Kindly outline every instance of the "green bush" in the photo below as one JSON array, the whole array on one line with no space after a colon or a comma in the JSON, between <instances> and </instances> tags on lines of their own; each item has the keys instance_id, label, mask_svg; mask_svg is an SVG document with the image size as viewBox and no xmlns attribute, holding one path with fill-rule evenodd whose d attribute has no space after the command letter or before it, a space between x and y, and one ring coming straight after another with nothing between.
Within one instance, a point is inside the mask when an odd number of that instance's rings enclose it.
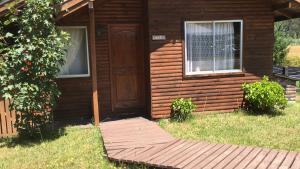
<instances>
[{"instance_id":1,"label":"green bush","mask_svg":"<svg viewBox=\"0 0 300 169\"><path fill-rule=\"evenodd\" d=\"M178 122L182 122L188 119L192 116L192 112L196 109L196 107L193 103L191 99L185 99L181 98L173 101L171 107L171 120L177 121Z\"/></svg>"},{"instance_id":2,"label":"green bush","mask_svg":"<svg viewBox=\"0 0 300 169\"><path fill-rule=\"evenodd\" d=\"M266 113L275 113L281 110L284 110L287 105L287 99L285 98L285 94L284 89L281 85L276 82L274 82L270 81L268 77L265 76L262 81L251 84L244 84L243 87L244 93L245 91L246 109L249 111L261 114Z\"/></svg>"}]
</instances>

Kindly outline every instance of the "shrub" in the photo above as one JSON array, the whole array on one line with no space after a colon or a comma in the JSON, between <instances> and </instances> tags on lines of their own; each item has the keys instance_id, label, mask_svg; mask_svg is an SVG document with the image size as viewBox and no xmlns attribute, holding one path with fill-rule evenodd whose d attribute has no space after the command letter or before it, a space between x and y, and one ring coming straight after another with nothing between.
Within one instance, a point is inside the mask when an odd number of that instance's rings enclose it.
<instances>
[{"instance_id":1,"label":"shrub","mask_svg":"<svg viewBox=\"0 0 300 169\"><path fill-rule=\"evenodd\" d=\"M56 28L54 15L55 11L54 4L57 0L27 0L24 8L21 13L12 11L12 13L1 27L13 25L18 28L18 32L8 29L5 30L11 32L2 32L6 29L0 28L1 35L5 35L5 39L1 38L1 42L2 50L0 50L0 56L2 61L0 63L0 87L3 98L12 100L10 107L11 110L15 110L21 114L17 116L16 125L18 131L20 135L34 136L42 130L46 128L47 124L52 121L52 111L55 106L60 94L57 84L55 80L60 68L64 64L65 50L68 40L68 35ZM5 43L6 39L12 43Z\"/></svg>"},{"instance_id":2,"label":"shrub","mask_svg":"<svg viewBox=\"0 0 300 169\"><path fill-rule=\"evenodd\" d=\"M196 108L196 107L193 103L191 99L185 99L181 98L173 101L171 107L171 120L177 121L178 122L182 122L190 118L192 114L192 113Z\"/></svg>"},{"instance_id":3,"label":"shrub","mask_svg":"<svg viewBox=\"0 0 300 169\"><path fill-rule=\"evenodd\" d=\"M284 89L281 85L276 82L274 82L270 81L268 77L265 76L262 80L262 81L251 84L245 84L243 85L243 89L245 93L246 107L247 110L250 111L261 114L266 113L275 113L279 111L284 109L287 105L287 99L285 98L285 94Z\"/></svg>"}]
</instances>

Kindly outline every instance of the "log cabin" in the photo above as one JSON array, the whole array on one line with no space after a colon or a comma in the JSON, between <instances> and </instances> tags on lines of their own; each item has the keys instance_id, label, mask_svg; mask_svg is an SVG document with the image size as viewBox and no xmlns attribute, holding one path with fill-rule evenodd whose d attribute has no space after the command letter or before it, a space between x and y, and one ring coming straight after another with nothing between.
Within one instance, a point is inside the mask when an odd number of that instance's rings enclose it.
<instances>
[{"instance_id":1,"label":"log cabin","mask_svg":"<svg viewBox=\"0 0 300 169\"><path fill-rule=\"evenodd\" d=\"M177 98L191 98L197 106L197 112L230 112L242 106L243 98L242 83L257 81L264 75L270 75L272 71L272 58L274 39L274 22L292 18L300 17L300 0L294 0L66 0L60 5L61 11L57 18L57 25L70 34L72 43L66 56L66 62L57 78L62 95L54 114L56 120L94 118L96 125L101 121L117 118L125 118L135 116L144 116L152 119L167 118L170 114L170 106L172 101ZM7 5L14 0L6 0L0 4L0 13L2 17L7 11ZM20 8L25 5L24 1L18 1L15 5Z\"/></svg>"}]
</instances>

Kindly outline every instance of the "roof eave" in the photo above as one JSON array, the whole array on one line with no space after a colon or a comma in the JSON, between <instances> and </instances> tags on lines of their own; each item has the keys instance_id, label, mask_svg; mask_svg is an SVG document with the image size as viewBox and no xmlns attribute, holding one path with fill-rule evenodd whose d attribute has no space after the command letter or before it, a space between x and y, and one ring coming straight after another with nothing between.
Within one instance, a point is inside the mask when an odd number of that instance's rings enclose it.
<instances>
[{"instance_id":1,"label":"roof eave","mask_svg":"<svg viewBox=\"0 0 300 169\"><path fill-rule=\"evenodd\" d=\"M60 10L61 11L57 17L57 19L60 19L78 10L87 5L89 1L94 1L92 0L65 0L63 3L57 6ZM16 8L20 8L24 6L25 5L25 1L23 0L10 0L0 5L0 17L3 16L8 13L10 8L12 7Z\"/></svg>"}]
</instances>

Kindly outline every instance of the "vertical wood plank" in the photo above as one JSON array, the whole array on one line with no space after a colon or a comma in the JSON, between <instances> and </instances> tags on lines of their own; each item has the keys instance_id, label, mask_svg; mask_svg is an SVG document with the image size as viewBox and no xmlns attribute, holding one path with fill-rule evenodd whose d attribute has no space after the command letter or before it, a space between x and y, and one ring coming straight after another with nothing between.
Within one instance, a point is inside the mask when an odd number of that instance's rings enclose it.
<instances>
[{"instance_id":1,"label":"vertical wood plank","mask_svg":"<svg viewBox=\"0 0 300 169\"><path fill-rule=\"evenodd\" d=\"M16 135L17 133L17 131L15 127L14 126L16 119L16 115L15 111L11 111L9 110L9 106L11 102L9 100L5 100L1 98L0 99L0 137L4 137Z\"/></svg>"},{"instance_id":2,"label":"vertical wood plank","mask_svg":"<svg viewBox=\"0 0 300 169\"><path fill-rule=\"evenodd\" d=\"M6 111L5 109L4 100L1 100L0 103L0 110L1 118L0 116L1 120L2 134L4 136L8 135L7 134L6 120L5 111Z\"/></svg>"},{"instance_id":3,"label":"vertical wood plank","mask_svg":"<svg viewBox=\"0 0 300 169\"><path fill-rule=\"evenodd\" d=\"M4 102L5 110L6 119L7 127L7 133L8 135L12 135L13 134L12 131L12 126L11 121L12 123L11 114L9 110L9 100L5 100Z\"/></svg>"},{"instance_id":4,"label":"vertical wood plank","mask_svg":"<svg viewBox=\"0 0 300 169\"><path fill-rule=\"evenodd\" d=\"M2 127L3 129L2 124L2 112L4 112L4 110L2 106L1 105L2 101L0 97L0 137L4 134L2 130L3 130Z\"/></svg>"},{"instance_id":5,"label":"vertical wood plank","mask_svg":"<svg viewBox=\"0 0 300 169\"><path fill-rule=\"evenodd\" d=\"M93 98L92 96L93 102L93 111L95 123L96 126L98 126L100 122L99 104L98 99L98 92L97 73L97 69L96 50L95 29L95 19L94 4L94 0L90 0L89 3L89 10L90 28L89 26L90 32L90 44L91 52L92 78Z\"/></svg>"},{"instance_id":6,"label":"vertical wood plank","mask_svg":"<svg viewBox=\"0 0 300 169\"><path fill-rule=\"evenodd\" d=\"M15 111L10 112L12 113L12 119L13 129L13 133L16 134L17 132L15 125L14 127L16 120L16 116L17 112Z\"/></svg>"}]
</instances>

